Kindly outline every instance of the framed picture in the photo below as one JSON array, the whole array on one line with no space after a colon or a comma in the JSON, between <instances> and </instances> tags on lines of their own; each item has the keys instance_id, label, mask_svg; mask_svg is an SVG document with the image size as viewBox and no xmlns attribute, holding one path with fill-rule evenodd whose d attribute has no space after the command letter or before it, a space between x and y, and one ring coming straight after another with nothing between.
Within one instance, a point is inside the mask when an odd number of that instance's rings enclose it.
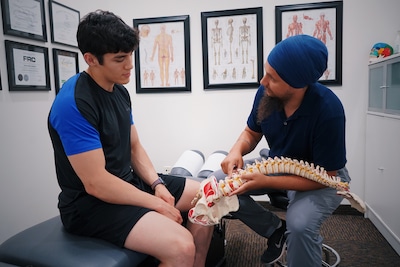
<instances>
[{"instance_id":1,"label":"framed picture","mask_svg":"<svg viewBox=\"0 0 400 267\"><path fill-rule=\"evenodd\" d=\"M328 85L342 85L342 34L343 12L343 1L335 1L333 2L325 2L294 5L278 6L275 7L276 28L276 43L288 37L299 34L306 34L318 38L327 46L328 52L328 68L318 82Z\"/></svg>"},{"instance_id":2,"label":"framed picture","mask_svg":"<svg viewBox=\"0 0 400 267\"><path fill-rule=\"evenodd\" d=\"M263 52L262 7L241 9L209 12L201 12L203 55L203 75L204 89L232 89L255 88L259 87L259 82L263 74Z\"/></svg>"},{"instance_id":3,"label":"framed picture","mask_svg":"<svg viewBox=\"0 0 400 267\"><path fill-rule=\"evenodd\" d=\"M29 91L50 90L49 63L48 52L48 48L42 47L5 40L6 56L8 73L9 89L11 91Z\"/></svg>"},{"instance_id":4,"label":"framed picture","mask_svg":"<svg viewBox=\"0 0 400 267\"><path fill-rule=\"evenodd\" d=\"M80 19L80 13L79 11L66 6L55 1L50 0L49 4L49 8L51 31L51 40L53 43L57 43L71 46L75 47L79 46L77 45L76 34Z\"/></svg>"},{"instance_id":5,"label":"framed picture","mask_svg":"<svg viewBox=\"0 0 400 267\"><path fill-rule=\"evenodd\" d=\"M42 41L47 41L46 28L45 16L44 7L44 0L1 0L2 12L3 24L3 28L4 34L27 38Z\"/></svg>"},{"instance_id":6,"label":"framed picture","mask_svg":"<svg viewBox=\"0 0 400 267\"><path fill-rule=\"evenodd\" d=\"M53 48L53 57L55 76L55 90L57 94L66 80L67 80L79 72L78 53L64 50L57 49Z\"/></svg>"},{"instance_id":7,"label":"framed picture","mask_svg":"<svg viewBox=\"0 0 400 267\"><path fill-rule=\"evenodd\" d=\"M133 20L134 27L139 30L140 40L139 48L135 52L136 93L159 93L170 92L191 91L190 49L190 41L189 18L188 14L182 16L176 16L156 18L138 19Z\"/></svg>"}]
</instances>

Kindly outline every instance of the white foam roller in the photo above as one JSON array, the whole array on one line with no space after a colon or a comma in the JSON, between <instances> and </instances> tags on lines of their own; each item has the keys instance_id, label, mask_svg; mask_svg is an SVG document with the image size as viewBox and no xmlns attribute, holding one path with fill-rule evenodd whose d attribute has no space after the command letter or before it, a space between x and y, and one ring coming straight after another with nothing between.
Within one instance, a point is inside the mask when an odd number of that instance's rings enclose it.
<instances>
[{"instance_id":1,"label":"white foam roller","mask_svg":"<svg viewBox=\"0 0 400 267\"><path fill-rule=\"evenodd\" d=\"M220 163L221 165L221 163L228 153L224 151L219 150L212 153L207 159L204 164L199 171L197 175L197 177L203 178L207 178L209 174L221 168Z\"/></svg>"},{"instance_id":2,"label":"white foam roller","mask_svg":"<svg viewBox=\"0 0 400 267\"><path fill-rule=\"evenodd\" d=\"M203 153L197 150L185 150L181 155L173 166L170 173L174 175L191 176L193 176L198 173L200 169L203 165L205 160Z\"/></svg>"}]
</instances>

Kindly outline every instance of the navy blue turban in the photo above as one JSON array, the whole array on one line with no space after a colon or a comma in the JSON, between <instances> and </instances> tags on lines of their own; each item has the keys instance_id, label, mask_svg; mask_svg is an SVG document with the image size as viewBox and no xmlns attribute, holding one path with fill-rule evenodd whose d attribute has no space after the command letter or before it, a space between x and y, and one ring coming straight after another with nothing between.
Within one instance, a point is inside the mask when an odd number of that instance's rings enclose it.
<instances>
[{"instance_id":1,"label":"navy blue turban","mask_svg":"<svg viewBox=\"0 0 400 267\"><path fill-rule=\"evenodd\" d=\"M327 62L328 52L325 44L319 40L308 35L297 35L288 38L278 43L272 50L269 55L267 60L270 65L286 83L295 88L302 88L313 83L317 82L327 68Z\"/></svg>"}]
</instances>

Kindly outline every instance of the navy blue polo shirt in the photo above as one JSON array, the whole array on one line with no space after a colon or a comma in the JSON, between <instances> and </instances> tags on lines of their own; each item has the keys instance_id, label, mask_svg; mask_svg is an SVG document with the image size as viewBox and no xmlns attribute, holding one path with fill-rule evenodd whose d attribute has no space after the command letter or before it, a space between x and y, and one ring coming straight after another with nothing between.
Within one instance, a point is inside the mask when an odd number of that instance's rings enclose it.
<instances>
[{"instance_id":1,"label":"navy blue polo shirt","mask_svg":"<svg viewBox=\"0 0 400 267\"><path fill-rule=\"evenodd\" d=\"M341 102L335 94L328 88L318 83L309 86L306 92L303 100L300 106L293 115L287 118L284 111L275 111L267 118L260 123L257 122L257 112L259 103L265 91L263 86L260 86L256 94L252 110L248 118L247 123L248 127L252 130L263 134L267 141L270 149L270 157L281 156L310 162L325 168L327 171L338 170L344 167L346 163L345 132L345 113Z\"/></svg>"}]
</instances>

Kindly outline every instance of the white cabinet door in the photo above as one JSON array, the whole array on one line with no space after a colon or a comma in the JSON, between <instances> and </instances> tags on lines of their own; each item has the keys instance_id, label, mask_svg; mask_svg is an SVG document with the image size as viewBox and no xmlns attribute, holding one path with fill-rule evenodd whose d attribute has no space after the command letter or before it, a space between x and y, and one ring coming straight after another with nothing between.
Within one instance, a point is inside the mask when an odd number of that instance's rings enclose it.
<instances>
[{"instance_id":1,"label":"white cabinet door","mask_svg":"<svg viewBox=\"0 0 400 267\"><path fill-rule=\"evenodd\" d=\"M381 232L395 248L400 244L394 240L400 240L400 145L400 119L368 114L367 117L366 140L366 171L365 194L365 200L371 213L371 219Z\"/></svg>"}]
</instances>

